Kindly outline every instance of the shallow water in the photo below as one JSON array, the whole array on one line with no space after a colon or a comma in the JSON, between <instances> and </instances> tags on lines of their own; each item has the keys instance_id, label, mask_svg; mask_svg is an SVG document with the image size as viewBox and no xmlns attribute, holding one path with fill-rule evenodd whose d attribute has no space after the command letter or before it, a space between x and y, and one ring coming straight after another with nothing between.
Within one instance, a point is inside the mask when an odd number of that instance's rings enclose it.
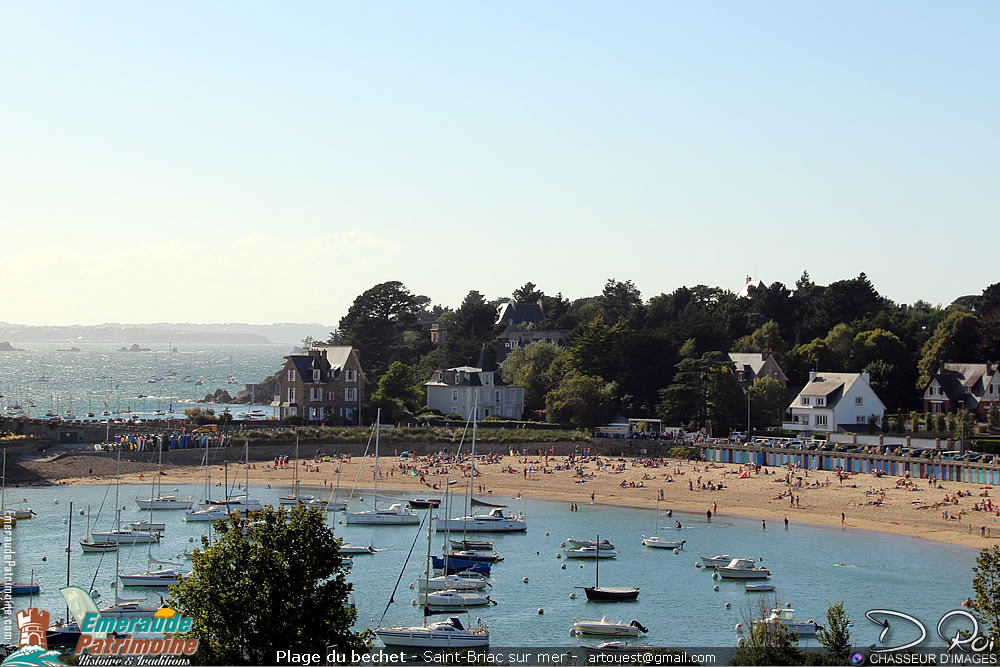
<instances>
[{"instance_id":1,"label":"shallow water","mask_svg":"<svg viewBox=\"0 0 1000 667\"><path fill-rule=\"evenodd\" d=\"M492 646L572 646L594 642L568 636L574 619L595 620L604 615L623 621L638 620L651 631L643 641L660 646L733 646L736 623L745 621L751 604L765 594L747 594L740 582L713 581L711 571L694 567L699 554L763 558L780 602L790 601L799 620L814 619L824 624L828 603L843 599L852 621L855 644L866 645L876 642L880 628L863 617L872 608L894 608L923 620L931 632L941 615L971 595L972 568L977 552L973 549L845 528L825 528L792 523L787 531L777 521L762 530L760 521L716 516L709 524L704 516L675 512L672 518L660 518L661 526L680 520L684 528L660 530L662 534L688 541L680 554L641 546L641 536L652 532L657 522L655 511L584 505L569 513L567 503L510 499L511 510L525 512L529 528L526 534L474 535L494 540L505 561L494 566L490 595L499 605L473 611L470 621L481 615L490 628ZM69 501L74 501L71 583L102 592L105 601L113 600L114 557L81 553L78 543L86 533L86 518L77 513L91 504L94 517L107 493L99 527L106 530L113 522L114 490L102 485L58 488L8 490L8 503L24 496L40 516L19 523L13 533L17 581L27 581L32 570L42 586L41 605L56 619L66 612L58 587L66 583L66 553ZM352 575L358 611L357 628L376 627L415 537L417 545L383 624L421 625L420 611L410 603L418 594L407 587L420 576L426 556L426 530L417 535L417 526L381 527L335 525L337 535L354 545L373 544L384 551L355 557ZM555 557L566 537L592 537L596 534L615 543L621 555L599 564L602 585L641 587L637 603L589 603L578 586L594 585L595 563ZM167 523L162 543L151 548L154 558L170 559L195 545L207 524L181 522L182 511L160 511L154 517ZM148 496L148 488L125 486L121 487L122 522L150 517L135 506L135 496ZM146 570L147 546L122 546L120 568L123 573ZM267 504L288 492L278 487L251 491ZM125 597L148 593L152 602L159 602L158 589L125 588ZM201 498L201 486L179 486L178 493ZM351 504L354 510L370 506L371 494ZM434 533L432 543L438 552L445 534ZM16 599L16 608L29 606L26 597Z\"/></svg>"}]
</instances>

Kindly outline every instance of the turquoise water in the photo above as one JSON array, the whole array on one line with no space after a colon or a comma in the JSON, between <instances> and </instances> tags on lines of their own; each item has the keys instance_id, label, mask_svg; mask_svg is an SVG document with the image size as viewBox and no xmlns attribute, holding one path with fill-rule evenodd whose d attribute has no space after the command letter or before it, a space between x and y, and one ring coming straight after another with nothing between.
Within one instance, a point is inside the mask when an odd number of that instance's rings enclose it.
<instances>
[{"instance_id":1,"label":"turquoise water","mask_svg":"<svg viewBox=\"0 0 1000 667\"><path fill-rule=\"evenodd\" d=\"M151 352L118 352L118 346L106 344L77 344L81 352L62 352L69 344L37 343L25 346L26 352L0 352L0 415L5 406L16 402L26 407L29 401L37 406L29 409L29 416L42 417L49 409L61 417L70 406L77 417L82 417L90 410L99 416L107 404L108 410L125 409L151 417L157 410L168 411L172 406L178 414L191 403L222 387L234 395L248 384L260 382L280 369L291 350L288 345L211 345L177 346L178 351L170 354L166 346L152 346ZM256 397L255 404L270 404L272 396ZM231 376L236 378L236 384L226 383ZM157 382L149 382L155 378L163 378ZM187 375L191 382L182 381Z\"/></svg>"},{"instance_id":2,"label":"turquoise water","mask_svg":"<svg viewBox=\"0 0 1000 667\"><path fill-rule=\"evenodd\" d=\"M745 620L750 602L762 594L746 594L742 584L711 580L711 571L694 567L699 554L764 558L779 599L793 604L797 619L824 622L828 603L843 599L853 623L856 644L874 644L880 628L863 617L870 608L898 609L922 619L932 631L940 616L969 596L976 550L844 528L822 528L794 524L786 531L777 520L763 532L760 521L715 516L710 524L701 516L675 512L668 525L679 519L685 528L661 532L688 540L680 554L642 547L639 540L656 526L655 511L584 505L570 513L567 504L533 500L509 500L512 510L526 512L528 533L482 536L494 540L505 561L494 566L490 596L500 604L471 612L487 621L493 646L571 646L594 642L568 636L574 619L598 619L603 615L627 622L636 618L651 631L643 641L661 646L733 646L735 624ZM8 489L8 501L24 497L40 516L19 523L13 532L17 580L28 580L31 569L42 584L41 606L50 610L54 619L65 612L57 587L66 583L66 547L69 500L74 502L71 582L89 589L96 570L95 588L108 600L113 598L114 556L81 553L77 542L85 535L86 519L77 513L89 503L95 516L108 488L103 485L66 488ZM419 577L426 554L426 530L418 535L416 526L376 527L335 525L336 534L355 546L372 544L385 551L355 557L351 574L358 610L358 628L376 627L415 537L416 547L384 624L420 625L423 618L411 602L418 594L407 587ZM589 602L576 586L594 585L594 563L555 558L565 537L591 537L598 533L618 546L620 557L600 563L601 584L639 586L642 594L635 603L604 604ZM208 525L181 522L182 512L155 512L156 519L168 522L162 543L151 548L155 558L166 559L183 553ZM146 567L146 545L121 547L121 572L143 571ZM149 517L138 510L133 499L149 488L122 486L123 521ZM251 489L264 502L276 502L288 489ZM113 488L99 524L106 530L113 521ZM145 590L158 603L157 589L123 588L126 598ZM201 498L201 486L180 486L179 493ZM353 510L369 506L371 495L352 504ZM439 551L445 535L433 533L434 550ZM28 598L17 598L17 608L28 606Z\"/></svg>"}]
</instances>

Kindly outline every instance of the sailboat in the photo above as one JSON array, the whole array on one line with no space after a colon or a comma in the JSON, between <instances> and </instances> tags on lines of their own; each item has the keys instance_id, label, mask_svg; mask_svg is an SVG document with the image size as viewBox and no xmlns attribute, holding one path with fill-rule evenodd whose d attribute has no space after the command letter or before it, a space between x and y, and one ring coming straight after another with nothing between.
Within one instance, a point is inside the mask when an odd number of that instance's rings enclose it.
<instances>
[{"instance_id":1,"label":"sailboat","mask_svg":"<svg viewBox=\"0 0 1000 667\"><path fill-rule=\"evenodd\" d=\"M595 558L595 585L591 587L577 587L584 589L588 600L597 601L632 601L637 599L640 591L639 587L601 587L599 581L600 557ZM600 544L599 535L596 541Z\"/></svg>"},{"instance_id":2,"label":"sailboat","mask_svg":"<svg viewBox=\"0 0 1000 667\"><path fill-rule=\"evenodd\" d=\"M674 549L681 549L687 540L670 540L658 535L648 536L643 535L642 542L643 545L651 548ZM659 500L658 498L656 511L657 521L656 530L659 531Z\"/></svg>"},{"instance_id":3,"label":"sailboat","mask_svg":"<svg viewBox=\"0 0 1000 667\"><path fill-rule=\"evenodd\" d=\"M421 520L416 513L404 508L402 503L394 503L387 509L378 509L377 505L378 499L377 490L380 412L380 408L377 414L375 436L375 467L373 497L373 509L356 512L350 512L346 514L346 523L351 524L396 525L418 524Z\"/></svg>"},{"instance_id":4,"label":"sailboat","mask_svg":"<svg viewBox=\"0 0 1000 667\"><path fill-rule=\"evenodd\" d=\"M167 561L163 561L153 558L150 545L147 550L147 559L150 569L144 572L134 574L118 575L116 564L116 576L123 586L166 586L175 585L179 578L190 576L189 573L179 573L174 568L166 569L159 567L155 570L151 567L155 564L159 566L177 564ZM150 508L150 517L152 517L152 508ZM137 600L130 600L130 602L137 602Z\"/></svg>"},{"instance_id":5,"label":"sailboat","mask_svg":"<svg viewBox=\"0 0 1000 667\"><path fill-rule=\"evenodd\" d=\"M301 502L307 502L315 500L314 496L308 495L304 496L300 494L299 479L299 462L298 458L299 448L299 437L296 432L296 438L294 454L294 493L287 496L280 497L279 500L280 505L295 505Z\"/></svg>"},{"instance_id":6,"label":"sailboat","mask_svg":"<svg viewBox=\"0 0 1000 667\"><path fill-rule=\"evenodd\" d=\"M6 469L6 449L4 447L2 461L2 482L0 482L0 515L5 519L10 516L14 521L21 519L29 519L36 514L29 508L8 508L5 503Z\"/></svg>"},{"instance_id":7,"label":"sailboat","mask_svg":"<svg viewBox=\"0 0 1000 667\"><path fill-rule=\"evenodd\" d=\"M193 500L190 496L185 499L178 499L176 495L162 495L161 489L162 467L163 439L159 440L159 456L157 476L155 483L151 488L151 494L149 498L135 498L136 502L139 508L143 510L177 510L182 509L187 510L192 506Z\"/></svg>"},{"instance_id":8,"label":"sailboat","mask_svg":"<svg viewBox=\"0 0 1000 667\"><path fill-rule=\"evenodd\" d=\"M450 649L484 647L489 645L489 631L483 626L467 630L457 617L449 617L448 620L413 627L401 626L377 627L374 632L386 647L429 648L437 648ZM424 619L432 612L429 603L431 557L431 526L428 518L428 537L426 565L423 590ZM448 599L457 599L452 596L460 595L457 590L448 590Z\"/></svg>"},{"instance_id":9,"label":"sailboat","mask_svg":"<svg viewBox=\"0 0 1000 667\"><path fill-rule=\"evenodd\" d=\"M245 441L245 454L244 458L245 476L244 493L237 495L229 495L229 491L227 486L227 496L225 500L216 501L210 500L206 500L206 506L210 507L215 506L225 506L231 511L241 511L248 514L250 511L262 509L262 504L258 498L250 497L249 492L249 442L247 438ZM228 462L225 467L228 471Z\"/></svg>"},{"instance_id":10,"label":"sailboat","mask_svg":"<svg viewBox=\"0 0 1000 667\"><path fill-rule=\"evenodd\" d=\"M119 544L116 542L106 542L98 543L90 540L90 507L88 504L87 515L88 524L87 527L87 538L81 541L80 545L84 553L101 553L113 551L117 551Z\"/></svg>"},{"instance_id":11,"label":"sailboat","mask_svg":"<svg viewBox=\"0 0 1000 667\"><path fill-rule=\"evenodd\" d=\"M120 521L120 511L119 509L115 529L108 531L91 531L89 540L94 543L112 543L116 545L129 544L159 542L160 536L158 532L139 531L122 529ZM115 508L120 507L119 495L121 447L119 446L116 467L115 490Z\"/></svg>"},{"instance_id":12,"label":"sailboat","mask_svg":"<svg viewBox=\"0 0 1000 667\"><path fill-rule=\"evenodd\" d=\"M526 531L527 527L523 517L516 517L512 515L504 515L502 509L498 507L491 509L487 515L478 514L449 519L438 518L436 522L436 531L441 532L449 531L462 532L511 532ZM477 430L477 423L478 403L473 407L473 427L469 492L470 502L472 490L475 480L475 450Z\"/></svg>"}]
</instances>

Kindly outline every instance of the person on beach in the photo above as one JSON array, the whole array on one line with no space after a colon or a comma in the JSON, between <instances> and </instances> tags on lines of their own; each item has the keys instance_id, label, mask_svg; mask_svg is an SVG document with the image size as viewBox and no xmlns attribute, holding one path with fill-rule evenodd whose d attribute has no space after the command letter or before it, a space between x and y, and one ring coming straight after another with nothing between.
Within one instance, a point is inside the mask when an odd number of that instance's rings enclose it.
<instances>
[{"instance_id":1,"label":"person on beach","mask_svg":"<svg viewBox=\"0 0 1000 667\"><path fill-rule=\"evenodd\" d=\"M787 516L785 517L784 518L784 526L787 531L789 524L789 522Z\"/></svg>"},{"instance_id":2,"label":"person on beach","mask_svg":"<svg viewBox=\"0 0 1000 667\"><path fill-rule=\"evenodd\" d=\"M762 530L766 531L766 522L763 518L762 521Z\"/></svg>"},{"instance_id":3,"label":"person on beach","mask_svg":"<svg viewBox=\"0 0 1000 667\"><path fill-rule=\"evenodd\" d=\"M708 521L710 522L712 517L712 512L711 510L707 510L706 514L707 520Z\"/></svg>"},{"instance_id":4,"label":"person on beach","mask_svg":"<svg viewBox=\"0 0 1000 667\"><path fill-rule=\"evenodd\" d=\"M844 525L846 520L845 512L844 514L842 511L841 516L841 521L842 525Z\"/></svg>"}]
</instances>

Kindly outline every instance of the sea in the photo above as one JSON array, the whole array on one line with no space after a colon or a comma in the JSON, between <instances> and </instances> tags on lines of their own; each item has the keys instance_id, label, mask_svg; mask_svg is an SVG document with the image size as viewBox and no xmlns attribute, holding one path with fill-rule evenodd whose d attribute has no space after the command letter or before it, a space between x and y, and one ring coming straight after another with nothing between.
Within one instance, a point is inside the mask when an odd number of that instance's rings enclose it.
<instances>
[{"instance_id":1,"label":"sea","mask_svg":"<svg viewBox=\"0 0 1000 667\"><path fill-rule=\"evenodd\" d=\"M14 347L25 349L19 352L0 352L0 415L8 405L19 404L30 417L44 417L49 411L61 417L69 410L78 418L85 419L88 412L93 412L97 420L105 410L117 414L124 412L145 419L165 418L182 415L183 411L217 389L225 389L233 396L247 385L261 382L282 367L285 356L292 353L292 346L279 344L241 345L147 346L151 350L143 352L123 352L115 345L86 343L44 343L20 344L13 342ZM271 396L253 397L251 409L261 409L271 416ZM241 406L232 408L234 413L249 409ZM75 346L80 351L66 351Z\"/></svg>"},{"instance_id":2,"label":"sea","mask_svg":"<svg viewBox=\"0 0 1000 667\"><path fill-rule=\"evenodd\" d=\"M822 527L792 522L787 529L780 522L715 515L709 522L704 515L623 508L583 504L573 513L567 505L535 499L493 499L526 516L527 532L491 536L504 560L494 566L488 593L497 603L459 616L468 623L481 618L491 630L491 646L554 648L598 643L601 639L570 636L573 620L637 620L650 631L638 642L677 648L732 647L738 638L736 624L745 624L760 605L791 604L797 619L824 622L829 603L843 601L851 620L854 643L862 647L876 644L884 627L865 617L873 609L892 610L919 620L928 630L928 641L943 646L935 631L939 620L971 595L975 549L842 527ZM33 403L30 414L74 412L128 410L148 418L179 413L219 387L234 393L275 373L291 350L289 345L200 345L121 353L116 346L80 343L80 352L66 352L67 344L17 345L30 350L0 354L0 405ZM115 555L83 554L79 546L89 519L93 529L109 530L115 520L114 486L90 486L8 489L6 503L32 506L38 516L19 522L3 545L14 561L14 580L40 582L39 596L15 598L15 609L38 606L50 611L53 622L66 614L58 588L68 582L99 593L103 602L114 602ZM428 556L424 527L343 525L342 514L329 514L334 533L352 545L377 547L377 553L355 556L350 575L358 612L356 629L423 624L416 585ZM160 545L121 546L118 568L123 574L147 570L147 556L191 566L181 555L198 544L208 525L182 522L183 511L159 511L154 517L167 523ZM640 586L639 601L627 603L589 603L580 587L594 585L597 564L560 557L567 537L592 538L598 536L617 545L619 557L599 563L602 586ZM757 558L772 571L773 594L748 593L740 582L713 579L711 570L696 567L701 555ZM149 517L134 501L149 489L123 485L118 492L123 522ZM641 546L642 536L656 533L687 540L679 552ZM920 635L914 623L893 618L893 629L884 640L904 643ZM147 596L151 604L170 594L163 589L125 588L123 597ZM251 488L264 503L275 503L287 488ZM372 494L359 490L348 501L351 510L371 508ZM201 485L180 485L177 494L203 498ZM445 535L432 534L432 550L440 554ZM270 396L253 402L267 412Z\"/></svg>"},{"instance_id":3,"label":"sea","mask_svg":"<svg viewBox=\"0 0 1000 667\"><path fill-rule=\"evenodd\" d=\"M526 516L526 533L474 536L492 540L504 560L493 566L488 593L497 604L459 615L467 623L482 619L491 631L491 647L578 647L596 640L570 636L574 620L637 620L650 631L640 642L660 647L682 648L731 647L738 638L736 624L745 624L759 606L791 605L797 620L813 619L823 625L829 603L843 601L853 625L852 634L856 645L874 645L883 627L865 618L870 609L892 609L919 619L929 630L928 642L940 644L934 630L942 616L973 594L971 585L976 554L974 549L841 527L822 527L792 522L787 529L780 523L716 515L709 520L704 515L624 508L584 504L571 513L568 504L540 500L491 498ZM38 606L50 610L53 620L66 614L58 588L68 581L114 601L115 555L82 553L78 543L86 534L88 514L93 529L109 529L115 520L113 485L7 489L7 503L21 499L39 515L19 522L10 537L18 581L39 581L42 590L37 598L16 597L16 607ZM356 629L423 624L416 583L422 576L427 556L426 527L345 525L342 513L329 513L328 520L336 535L354 546L375 546L377 552L355 556L348 579L353 585L358 614ZM148 555L191 567L181 554L199 544L207 524L182 522L183 511L157 511L154 519L167 522L160 545L122 545L118 567L121 573L145 572ZM601 560L599 574L602 586L639 586L639 600L627 603L590 603L580 587L595 584L596 562L561 558L568 537L610 539L620 552L617 558ZM697 567L701 554L756 558L771 571L775 593L747 593L742 582L714 579L712 570ZM123 522L150 517L133 500L149 490L132 485L119 487ZM687 541L679 552L643 547L641 538L655 533ZM170 595L164 588L122 588L122 597L146 596L153 604ZM250 489L263 503L274 503L289 490L279 487ZM356 490L347 507L355 511L372 507L371 492ZM904 623L894 631L902 644L918 634L915 625ZM433 553L441 554L446 535L434 532L431 537ZM181 485L176 493L202 498L202 487Z\"/></svg>"}]
</instances>

